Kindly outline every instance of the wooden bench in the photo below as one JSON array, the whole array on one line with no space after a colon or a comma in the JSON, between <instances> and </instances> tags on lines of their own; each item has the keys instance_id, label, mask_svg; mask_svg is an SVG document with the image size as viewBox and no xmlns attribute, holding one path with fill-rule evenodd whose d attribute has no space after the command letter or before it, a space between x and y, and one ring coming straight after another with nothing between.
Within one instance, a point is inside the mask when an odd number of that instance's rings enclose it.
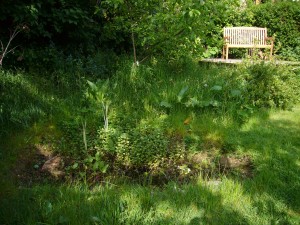
<instances>
[{"instance_id":1,"label":"wooden bench","mask_svg":"<svg viewBox=\"0 0 300 225\"><path fill-rule=\"evenodd\" d=\"M261 48L266 48L270 49L270 59L272 56L274 44L274 40L273 37L268 37L267 34L267 28L249 27L226 27L228 28L224 28L224 34L223 32L224 42L222 58L226 57L226 61L228 58L229 48L248 48L252 49L256 48L260 49Z\"/></svg>"}]
</instances>

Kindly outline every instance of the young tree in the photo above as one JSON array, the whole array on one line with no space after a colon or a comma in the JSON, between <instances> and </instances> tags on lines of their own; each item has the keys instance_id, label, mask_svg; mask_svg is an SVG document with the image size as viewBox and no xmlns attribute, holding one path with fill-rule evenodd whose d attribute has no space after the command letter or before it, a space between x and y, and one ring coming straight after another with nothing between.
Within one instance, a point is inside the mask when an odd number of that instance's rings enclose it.
<instances>
[{"instance_id":1,"label":"young tree","mask_svg":"<svg viewBox=\"0 0 300 225\"><path fill-rule=\"evenodd\" d=\"M10 32L10 36L8 41L5 45L0 39L0 45L1 43L0 50L0 70L2 67L4 58L10 53L14 51L18 46L11 47L11 44L13 40L21 31L25 31L29 29L28 28L26 24L19 24L14 30Z\"/></svg>"}]
</instances>

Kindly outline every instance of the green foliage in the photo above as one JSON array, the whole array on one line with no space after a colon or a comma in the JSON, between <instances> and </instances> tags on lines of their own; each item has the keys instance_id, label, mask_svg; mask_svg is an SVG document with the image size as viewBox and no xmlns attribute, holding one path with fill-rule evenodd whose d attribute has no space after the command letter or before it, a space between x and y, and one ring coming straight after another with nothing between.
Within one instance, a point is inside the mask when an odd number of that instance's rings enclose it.
<instances>
[{"instance_id":1,"label":"green foliage","mask_svg":"<svg viewBox=\"0 0 300 225\"><path fill-rule=\"evenodd\" d=\"M104 25L104 34L109 35L105 38L121 43L125 41L128 43L132 43L137 50L137 54L142 61L149 56L155 56L159 55L169 59L177 58L181 56L193 55L199 58L206 48L210 53L206 52L206 55L216 53L215 44L220 42L219 36L222 26L220 23L226 16L230 17L237 8L239 1L181 1L168 0L163 2L154 0L152 1L102 1L102 10L99 5L97 12L102 14L106 21ZM213 35L217 32L217 36Z\"/></svg>"},{"instance_id":2,"label":"green foliage","mask_svg":"<svg viewBox=\"0 0 300 225\"><path fill-rule=\"evenodd\" d=\"M96 84L90 81L87 81L89 86L88 92L86 94L87 98L91 103L92 106L95 111L99 111L96 109L99 108L101 104L102 108L102 112L104 123L104 128L107 132L108 128L108 112L111 101L109 99L107 95L109 86L109 80L107 80L102 84L100 83Z\"/></svg>"},{"instance_id":3,"label":"green foliage","mask_svg":"<svg viewBox=\"0 0 300 225\"><path fill-rule=\"evenodd\" d=\"M108 168L108 164L104 162L101 158L100 152L96 152L94 156L89 156L83 161L87 164L84 165L88 168L92 168L93 171L97 173L97 172L106 173L106 172Z\"/></svg>"},{"instance_id":4,"label":"green foliage","mask_svg":"<svg viewBox=\"0 0 300 225\"><path fill-rule=\"evenodd\" d=\"M93 3L83 4L79 1L75 0L48 0L46 1L37 1L33 2L29 1L10 1L4 2L5 6L1 5L1 19L0 17L1 28L6 30L1 30L7 32L11 24L15 24L26 23L30 30L23 41L40 46L42 42L47 42L52 41L61 47L68 48L76 47L88 49L94 48L93 41L96 37L97 32L97 27L92 18Z\"/></svg>"},{"instance_id":5,"label":"green foliage","mask_svg":"<svg viewBox=\"0 0 300 225\"><path fill-rule=\"evenodd\" d=\"M75 72L80 69L87 76L91 76L103 79L109 76L115 57L103 57L107 51L111 54L111 49L119 54L124 53L135 52L136 60L142 62L154 56L159 56L171 61L176 61L183 56L191 56L195 58L220 56L223 43L222 35L223 27L228 26L251 26L268 27L269 36L276 36L275 51L284 59L299 60L299 7L300 3L295 1L282 1L274 3L270 2L257 5L250 4L245 8L240 5L240 0L200 1L187 0L183 1L172 0L162 1L153 0L149 1L122 1L118 0L90 1L86 3L76 0L52 0L31 2L31 1L16 1L6 1L4 5L0 7L0 26L1 42L7 43L10 31L19 24L26 24L30 32L23 32L14 40L15 46L19 46L14 53L7 57L7 68L19 67L31 70L66 71L68 67L73 68ZM238 50L233 52L238 57L243 56L242 51ZM100 48L104 53L93 56Z\"/></svg>"},{"instance_id":6,"label":"green foliage","mask_svg":"<svg viewBox=\"0 0 300 225\"><path fill-rule=\"evenodd\" d=\"M145 126L147 127L139 127L133 128L127 131L122 130L121 128L112 130L111 128L108 132L100 129L99 135L99 139L98 144L96 148L105 153L115 155L116 159L116 163L120 165L135 166L144 166L157 160L167 156L168 150L168 139L164 132L163 128L155 128Z\"/></svg>"},{"instance_id":7,"label":"green foliage","mask_svg":"<svg viewBox=\"0 0 300 225\"><path fill-rule=\"evenodd\" d=\"M148 65L128 67L122 65L111 83L113 88L109 92L114 92L111 99L116 99L111 116L111 127L106 131L100 128L98 140L96 143L97 149L115 157L117 164L130 166L152 164L155 160L167 157L175 157L179 149L172 148L173 136L179 133L178 145L185 146L181 149L189 150L198 149L201 142L201 137L197 139L197 129L193 130L193 118L211 113L216 116L230 115L241 121L248 120L254 112L262 108L288 108L299 100L300 93L293 90L299 89L299 78L292 68L264 63L251 63L235 67L215 67L208 68L202 67L189 61L189 65L184 65L190 73L184 69L175 76L171 69L162 69L157 63L154 69ZM146 121L152 121L152 123L146 122L147 126L141 125ZM169 83L173 83L171 88Z\"/></svg>"},{"instance_id":8,"label":"green foliage","mask_svg":"<svg viewBox=\"0 0 300 225\"><path fill-rule=\"evenodd\" d=\"M82 154L84 147L83 139L82 139L80 122L76 118L74 119L66 119L58 124L58 127L61 132L61 136L57 143L58 147L58 152L61 154L66 155L70 155L74 157L79 156ZM89 133L87 133L88 138L89 137ZM90 143L90 141L87 142Z\"/></svg>"},{"instance_id":9,"label":"green foliage","mask_svg":"<svg viewBox=\"0 0 300 225\"><path fill-rule=\"evenodd\" d=\"M128 60L118 64L116 74L108 81L104 79L88 85L83 77L84 90L75 85L63 90L51 90L64 98L57 98L50 106L54 105L64 111L64 114L51 113L51 108L46 105L45 112L53 116L48 119L58 124L57 130L49 130L49 135L56 133L55 138L50 141L68 166L67 174L72 178L76 176L92 186L77 185L73 178L70 187L63 185L35 184L31 187L23 188L22 184L10 187L0 192L0 224L35 224L39 223L58 224L92 224L96 223L113 224L225 224L229 221L233 224L267 224L273 221L284 224L298 224L299 194L299 169L297 156L299 151L299 106L290 111L269 112L269 107L284 108L298 98L299 82L299 67L289 67L264 63L244 64L240 66L204 65L189 60L167 63L154 57L148 64L137 66ZM48 89L42 88L52 84L52 79L46 80L42 77L31 77L20 72L17 74L1 71L1 114L10 118L9 109L20 106L20 112L28 105L43 106ZM237 169L234 176L225 174L219 164L220 153L229 158L235 154L251 157L249 168L251 179L242 179ZM113 103L109 114L110 126L106 131L99 120L100 107L96 100L103 100L107 96ZM14 152L17 140L11 137L13 144L7 143L5 138L1 140L0 164L4 165L8 155ZM36 135L31 133L28 138L20 137L25 144L18 150L22 157L25 151L41 144L34 141ZM2 184L12 179L16 164L0 172ZM133 183L131 178L129 185L122 183L134 173L143 181L144 187ZM201 172L199 180L184 185L186 175L197 177L195 170ZM82 133L82 122L86 119L87 149L84 148ZM237 113L246 113L249 120L240 125ZM249 111L261 109L268 111L263 113L259 111L250 115ZM219 180L210 180L215 170ZM89 95L82 94L86 87L91 89ZM12 123L1 123L5 130ZM120 174L127 175L118 179L113 179ZM87 95L92 98L92 102L87 101ZM157 181L157 174L164 178ZM169 182L175 178L178 182ZM80 72L77 76L85 76ZM148 180L151 186L146 186ZM42 126L40 131L45 132ZM160 186L155 188L154 183ZM42 144L44 139L40 137Z\"/></svg>"},{"instance_id":10,"label":"green foliage","mask_svg":"<svg viewBox=\"0 0 300 225\"><path fill-rule=\"evenodd\" d=\"M162 184L158 187L151 185L142 185L134 183L130 180L114 180L110 179L103 182L99 182L92 186L87 186L81 183L64 184L36 184L31 187L25 187L18 185L13 186L5 190L1 189L0 208L0 224L36 224L40 223L55 224L67 223L76 225L101 223L106 224L189 224L229 224L236 224L263 225L272 222L282 224L299 224L299 184L300 180L298 167L300 120L299 116L300 110L299 106L292 111L274 112L268 115L271 119L253 118L242 127L223 131L226 133L230 132L232 141L237 144L243 154L249 154L253 160L254 173L252 177L247 179L239 179L235 177L224 176L217 180L213 180L200 176L196 181L183 184L176 182L170 182L166 184ZM187 167L181 166L182 173L188 171ZM8 146L5 152L16 151ZM215 125L220 128L222 124ZM1 163L7 159L2 158Z\"/></svg>"},{"instance_id":11,"label":"green foliage","mask_svg":"<svg viewBox=\"0 0 300 225\"><path fill-rule=\"evenodd\" d=\"M28 31L20 33L15 39L12 47L19 46L7 59L7 68L25 68L30 70L42 67L47 70L58 69L56 62L62 62L62 55L67 56L72 55L78 58L78 55L84 56L95 53L99 47L101 31L101 20L94 15L94 9L96 2L90 1L86 3L76 0L63 0L31 1L6 1L0 4L0 27L1 41L6 44L9 37L15 27L21 24L25 25Z\"/></svg>"},{"instance_id":12,"label":"green foliage","mask_svg":"<svg viewBox=\"0 0 300 225\"><path fill-rule=\"evenodd\" d=\"M60 132L59 137L52 142L56 145L55 151L62 155L71 157L70 174L82 174L82 178L97 176L102 176L107 169L113 173L126 168L143 168L149 171L162 171L179 161L181 170L176 167L172 172L185 174L188 169L195 168L186 163L182 162L189 154L207 149L222 152L234 152L235 148L223 136L215 135L217 139L210 138L213 131L218 130L216 124L231 124L233 120L237 122L247 122L259 109L282 108L288 108L299 100L299 71L295 68L267 63L256 63L252 61L238 66L210 65L200 65L196 62L187 59L177 62L166 62L153 58L149 63L138 66L127 59L116 65L116 74L109 79L101 79L96 82L88 81L84 78L83 67L79 65L75 80L82 86L73 84L66 88L53 89L51 95L55 100L44 109L44 115L51 115ZM2 118L6 117L10 122L8 109L14 108L13 101L17 101L16 105L24 107L23 96L28 101L27 105L31 104L40 107L44 100L44 95L40 94L44 86L36 87L27 82L28 89L33 90L32 96L25 91L17 92L17 97L13 94L15 87L11 82L6 86L5 81L14 78L2 70L4 92L1 111ZM213 123L203 122L208 114ZM38 114L28 125L40 118ZM26 87L25 83L19 82L17 86ZM27 120L20 112L20 119ZM46 85L50 81L40 80ZM71 71L76 70L70 66Z\"/></svg>"},{"instance_id":13,"label":"green foliage","mask_svg":"<svg viewBox=\"0 0 300 225\"><path fill-rule=\"evenodd\" d=\"M280 56L285 59L287 59L293 61L300 61L300 40L299 36L294 39L293 46L283 46L281 50L280 51Z\"/></svg>"},{"instance_id":14,"label":"green foliage","mask_svg":"<svg viewBox=\"0 0 300 225\"><path fill-rule=\"evenodd\" d=\"M167 147L168 141L165 135L163 130L156 128L151 128L143 127L138 129L137 129L132 132L132 145L130 153L128 157L131 162L135 165L144 165L148 163L154 162L154 161L166 156L166 154L168 151Z\"/></svg>"},{"instance_id":15,"label":"green foliage","mask_svg":"<svg viewBox=\"0 0 300 225\"><path fill-rule=\"evenodd\" d=\"M273 107L286 109L294 104L299 101L299 76L293 72L292 72L290 68L282 66L277 68L276 65L268 64L262 62L262 63L250 65L247 69L245 76L246 85L244 90L245 92L244 96L247 103L252 106L261 108L264 107L271 108Z\"/></svg>"},{"instance_id":16,"label":"green foliage","mask_svg":"<svg viewBox=\"0 0 300 225\"><path fill-rule=\"evenodd\" d=\"M300 26L300 3L293 1L283 1L279 2L273 3L270 2L247 8L241 15L241 20L245 23L253 25L251 26L264 27L268 28L268 36L275 36L275 45L276 53L281 56L285 59L292 60L299 60L299 52L300 44L299 40Z\"/></svg>"}]
</instances>

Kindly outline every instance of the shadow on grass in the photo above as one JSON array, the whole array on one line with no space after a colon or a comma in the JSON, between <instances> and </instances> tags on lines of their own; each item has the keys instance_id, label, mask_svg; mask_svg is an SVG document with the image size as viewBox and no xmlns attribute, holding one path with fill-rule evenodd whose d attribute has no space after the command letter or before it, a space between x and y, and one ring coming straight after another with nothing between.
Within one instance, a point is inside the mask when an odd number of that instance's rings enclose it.
<instances>
[{"instance_id":1,"label":"shadow on grass","mask_svg":"<svg viewBox=\"0 0 300 225\"><path fill-rule=\"evenodd\" d=\"M254 153L256 168L256 173L254 183L265 184L257 190L262 192L266 192L273 197L282 201L289 207L295 210L300 210L300 201L299 203L300 195L300 167L299 163L300 153L300 124L289 120L282 119L270 120L272 121L258 123L253 125L253 128L247 131L240 133L241 139L241 145L248 148L251 148L251 152ZM255 143L251 141L255 139Z\"/></svg>"},{"instance_id":2,"label":"shadow on grass","mask_svg":"<svg viewBox=\"0 0 300 225\"><path fill-rule=\"evenodd\" d=\"M271 224L275 223L282 224L296 224L300 222L300 168L300 121L296 113L300 110L296 110L292 118L285 117L291 112L284 112L282 117L271 117L267 120L258 120L250 126L239 132L236 139L238 144L244 152L253 156L255 166L254 179L248 182L241 182L246 194L251 196L253 208L256 209L259 217L268 216Z\"/></svg>"},{"instance_id":3,"label":"shadow on grass","mask_svg":"<svg viewBox=\"0 0 300 225\"><path fill-rule=\"evenodd\" d=\"M136 186L128 186L124 189L112 188L104 188L92 191L84 188L74 187L55 187L51 186L35 187L31 189L22 189L15 195L2 200L1 204L0 223L3 224L100 224L104 225L133 224L151 224L155 225L164 224L186 224L190 225L195 224L248 224L247 219L231 208L224 207L222 197L218 194L214 193L206 187L201 185L196 185L185 190L175 189L174 187L168 186L166 190L154 190L150 188L144 188Z\"/></svg>"},{"instance_id":4,"label":"shadow on grass","mask_svg":"<svg viewBox=\"0 0 300 225\"><path fill-rule=\"evenodd\" d=\"M297 222L294 218L299 217L300 201L300 168L299 164L300 148L300 124L290 119L282 118L260 119L239 131L235 131L234 143L242 149L244 153L252 155L255 166L255 173L253 179L236 181L241 187L243 196L249 196L251 203L238 209L234 204L230 206L231 196L225 196L218 186L209 186L205 183L194 184L178 187L174 184L169 184L163 189L152 187L143 187L136 185L99 187L99 189L91 190L74 185L74 187L57 186L50 186L46 185L29 189L23 188L14 192L0 200L0 224L130 224L186 224L190 225L197 224L264 224L257 221L263 221L272 224L293 224L293 219ZM247 215L248 211L243 211L243 207L250 207L249 211L254 211L251 215ZM238 197L232 196L233 201L239 201ZM256 221L253 216L258 217Z\"/></svg>"}]
</instances>

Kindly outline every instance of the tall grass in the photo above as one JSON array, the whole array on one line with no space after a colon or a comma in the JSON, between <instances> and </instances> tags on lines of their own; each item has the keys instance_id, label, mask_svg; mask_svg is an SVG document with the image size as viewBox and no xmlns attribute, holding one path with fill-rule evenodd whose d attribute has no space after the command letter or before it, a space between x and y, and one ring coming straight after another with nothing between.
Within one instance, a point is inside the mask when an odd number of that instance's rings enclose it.
<instances>
[{"instance_id":1,"label":"tall grass","mask_svg":"<svg viewBox=\"0 0 300 225\"><path fill-rule=\"evenodd\" d=\"M298 201L300 197L299 162L300 149L299 136L299 106L292 111L288 112L274 112L270 114L270 119L254 118L244 124L242 128L232 132L232 141L239 146L240 151L245 154L252 155L255 167L254 176L245 180L232 177L224 177L218 180L208 180L200 178L195 182L183 185L172 182L162 187L150 186L144 186L122 182L104 183L91 189L81 184L53 186L51 185L35 186L31 188L19 188L13 189L1 197L0 224L151 224L283 224L298 224L300 220L299 210L300 206Z\"/></svg>"},{"instance_id":2,"label":"tall grass","mask_svg":"<svg viewBox=\"0 0 300 225\"><path fill-rule=\"evenodd\" d=\"M50 89L45 88L47 81L19 73L17 74L1 71L1 87L5 94L1 95L1 124L5 129L12 123L17 127L28 126L42 118L53 126L49 132L40 122L36 127L41 126L38 132L28 131L30 137L21 134L19 139L16 135L1 140L1 175L0 224L253 224L299 224L300 220L299 210L300 188L299 172L300 129L299 105L290 111L278 111L278 108L284 108L296 101L299 96L294 90L299 86L299 75L288 68L262 64L232 67L217 65L208 66L189 61L175 64L163 63L153 59L148 64L137 67L128 61L119 62L116 72L107 82L108 86L104 95L111 102L108 114L109 128L104 134L102 127L101 108L91 104L86 97L88 90L84 72L78 72L75 86L66 78L66 82L52 83ZM17 156L29 146L51 142L55 147L55 151L82 166L87 166L85 159L98 151L105 156L105 151L110 151L110 157L116 154L116 160L108 168L115 168L124 161L120 153L127 155L131 163L150 163L136 153L157 155L148 156L157 159L168 156L171 144L166 144L166 140L178 144L176 155L183 148L189 153L207 152L209 154L232 156L247 156L252 160L251 176L241 177L237 171L233 174L220 173L216 176L206 176L205 172L192 182L179 182L175 180L155 185L148 180L142 183L135 183L129 178L119 177L115 179L109 176L90 186L79 182L54 184L35 184L29 187L6 181L13 176ZM87 152L84 147L81 124L83 118L87 120ZM28 118L22 114L30 104L42 111L40 114L28 113ZM177 164L167 164L176 171L181 160ZM91 76L89 80L96 83L97 76ZM100 83L106 81L99 74ZM80 170L75 170L71 173L79 174ZM255 92L255 86L262 88ZM109 158L102 158L110 163ZM12 114L13 110L20 113ZM19 124L14 117L19 118ZM161 150L155 147L162 146Z\"/></svg>"}]
</instances>

